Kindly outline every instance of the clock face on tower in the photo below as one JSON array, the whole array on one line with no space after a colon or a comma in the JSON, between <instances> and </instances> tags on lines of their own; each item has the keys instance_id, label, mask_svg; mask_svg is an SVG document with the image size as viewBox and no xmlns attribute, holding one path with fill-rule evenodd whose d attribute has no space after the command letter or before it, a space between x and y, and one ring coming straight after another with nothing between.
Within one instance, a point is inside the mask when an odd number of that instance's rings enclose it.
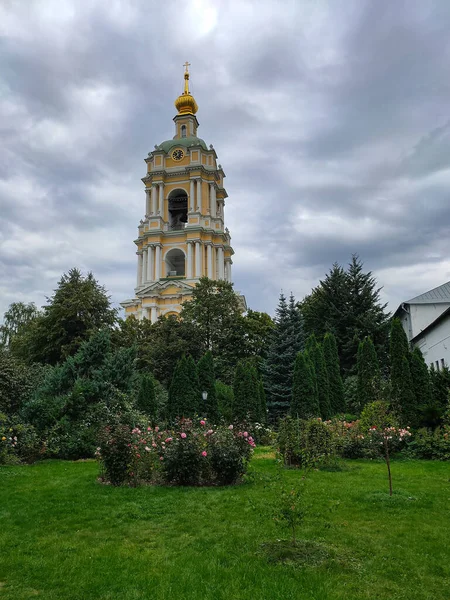
<instances>
[{"instance_id":1,"label":"clock face on tower","mask_svg":"<svg viewBox=\"0 0 450 600\"><path fill-rule=\"evenodd\" d=\"M177 161L182 160L183 156L184 158L184 154L183 150L179 149L177 149L173 151L172 156L173 160Z\"/></svg>"}]
</instances>

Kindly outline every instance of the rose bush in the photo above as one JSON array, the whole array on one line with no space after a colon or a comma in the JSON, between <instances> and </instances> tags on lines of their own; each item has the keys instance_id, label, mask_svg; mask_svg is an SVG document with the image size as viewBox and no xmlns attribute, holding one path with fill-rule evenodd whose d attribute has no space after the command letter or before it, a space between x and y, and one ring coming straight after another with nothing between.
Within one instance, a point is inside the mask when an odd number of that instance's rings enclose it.
<instances>
[{"instance_id":1,"label":"rose bush","mask_svg":"<svg viewBox=\"0 0 450 600\"><path fill-rule=\"evenodd\" d=\"M148 426L132 428L124 424L104 428L96 455L101 465L101 478L115 485L127 484L154 483L180 485L224 485L236 483L246 471L255 443L250 433L237 427L223 425L211 428L205 419L198 421L183 419L176 423L175 427L168 429Z\"/></svg>"}]
</instances>

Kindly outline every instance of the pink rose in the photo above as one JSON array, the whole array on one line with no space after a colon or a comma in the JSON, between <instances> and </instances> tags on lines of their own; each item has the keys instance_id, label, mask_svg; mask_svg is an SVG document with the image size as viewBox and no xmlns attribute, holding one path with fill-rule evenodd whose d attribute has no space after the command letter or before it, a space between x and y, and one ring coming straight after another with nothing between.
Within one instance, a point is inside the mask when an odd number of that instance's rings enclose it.
<instances>
[{"instance_id":1,"label":"pink rose","mask_svg":"<svg viewBox=\"0 0 450 600\"><path fill-rule=\"evenodd\" d=\"M157 433L159 431L159 427L155 427L155 432Z\"/></svg>"},{"instance_id":2,"label":"pink rose","mask_svg":"<svg viewBox=\"0 0 450 600\"><path fill-rule=\"evenodd\" d=\"M205 451L204 451L201 453L203 457L206 457L207 456L207 452Z\"/></svg>"},{"instance_id":3,"label":"pink rose","mask_svg":"<svg viewBox=\"0 0 450 600\"><path fill-rule=\"evenodd\" d=\"M248 437L248 433L246 430L243 434L243 435L246 439Z\"/></svg>"},{"instance_id":4,"label":"pink rose","mask_svg":"<svg viewBox=\"0 0 450 600\"><path fill-rule=\"evenodd\" d=\"M167 437L169 438L166 438L165 442L167 443L172 441L173 438L171 437Z\"/></svg>"},{"instance_id":5,"label":"pink rose","mask_svg":"<svg viewBox=\"0 0 450 600\"><path fill-rule=\"evenodd\" d=\"M185 435L187 434L183 432L182 434L181 432L181 438L184 439L188 436Z\"/></svg>"},{"instance_id":6,"label":"pink rose","mask_svg":"<svg viewBox=\"0 0 450 600\"><path fill-rule=\"evenodd\" d=\"M140 454L135 455L138 457L136 458L141 458Z\"/></svg>"},{"instance_id":7,"label":"pink rose","mask_svg":"<svg viewBox=\"0 0 450 600\"><path fill-rule=\"evenodd\" d=\"M162 456L160 456L160 461L163 461L164 460Z\"/></svg>"},{"instance_id":8,"label":"pink rose","mask_svg":"<svg viewBox=\"0 0 450 600\"><path fill-rule=\"evenodd\" d=\"M151 431L152 430L150 426L149 428L148 426L147 431Z\"/></svg>"},{"instance_id":9,"label":"pink rose","mask_svg":"<svg viewBox=\"0 0 450 600\"><path fill-rule=\"evenodd\" d=\"M156 448L157 446L157 444L153 442L152 445L153 448Z\"/></svg>"},{"instance_id":10,"label":"pink rose","mask_svg":"<svg viewBox=\"0 0 450 600\"><path fill-rule=\"evenodd\" d=\"M200 423L200 425L204 426L206 424L205 420L201 420Z\"/></svg>"}]
</instances>

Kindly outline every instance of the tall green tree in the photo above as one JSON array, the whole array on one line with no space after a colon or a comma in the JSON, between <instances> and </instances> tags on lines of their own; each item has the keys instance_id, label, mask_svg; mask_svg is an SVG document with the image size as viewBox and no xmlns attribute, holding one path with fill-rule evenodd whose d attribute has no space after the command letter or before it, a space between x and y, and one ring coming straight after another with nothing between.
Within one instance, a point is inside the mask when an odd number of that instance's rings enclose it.
<instances>
[{"instance_id":1,"label":"tall green tree","mask_svg":"<svg viewBox=\"0 0 450 600\"><path fill-rule=\"evenodd\" d=\"M415 395L415 404L410 408L412 409L408 419L411 426L418 427L423 424L427 426L427 423L422 423L423 418L427 413L429 408L432 404L432 397L431 384L429 372L421 351L417 346L413 351L410 359L410 363L412 382Z\"/></svg>"},{"instance_id":2,"label":"tall green tree","mask_svg":"<svg viewBox=\"0 0 450 600\"><path fill-rule=\"evenodd\" d=\"M168 414L170 419L185 417L192 417L198 413L200 402L200 393L195 363L191 357L182 357L177 363L169 389L168 404Z\"/></svg>"},{"instance_id":3,"label":"tall green tree","mask_svg":"<svg viewBox=\"0 0 450 600\"><path fill-rule=\"evenodd\" d=\"M199 361L197 367L199 385L200 393L207 392L207 400L202 402L200 413L207 417L213 424L218 418L218 408L215 383L216 383L214 364L212 353L209 350Z\"/></svg>"},{"instance_id":4,"label":"tall green tree","mask_svg":"<svg viewBox=\"0 0 450 600\"><path fill-rule=\"evenodd\" d=\"M411 375L410 365L411 355L407 338L400 320L394 317L391 324L390 339L390 368L391 390L391 403L394 410L404 425L410 425L405 421L415 410L415 405L416 401L414 391Z\"/></svg>"},{"instance_id":5,"label":"tall green tree","mask_svg":"<svg viewBox=\"0 0 450 600\"><path fill-rule=\"evenodd\" d=\"M24 332L25 341L20 346L26 350L26 356L22 357L29 362L39 362L52 365L62 362L68 357L74 355L85 340L89 339L92 334L101 329L112 327L116 321L117 315L117 309L112 308L110 299L104 287L97 282L91 272L84 277L78 269L74 268L61 277L54 295L48 299L48 304L43 307L43 314L32 321Z\"/></svg>"},{"instance_id":6,"label":"tall green tree","mask_svg":"<svg viewBox=\"0 0 450 600\"><path fill-rule=\"evenodd\" d=\"M157 415L157 405L155 389L155 382L152 376L148 374L142 374L140 378L139 388L136 403L138 409L150 418L153 424L155 423Z\"/></svg>"},{"instance_id":7,"label":"tall green tree","mask_svg":"<svg viewBox=\"0 0 450 600\"><path fill-rule=\"evenodd\" d=\"M236 366L234 382L233 386L234 400L233 416L235 420L240 421L251 420L249 421L258 422L261 413L260 404L259 383L257 373L255 368L251 362L246 360L240 360Z\"/></svg>"},{"instance_id":8,"label":"tall green tree","mask_svg":"<svg viewBox=\"0 0 450 600\"><path fill-rule=\"evenodd\" d=\"M343 413L345 410L344 387L340 371L339 357L335 335L329 332L324 335L323 348L326 368L329 384L329 394L331 411L332 415Z\"/></svg>"},{"instance_id":9,"label":"tall green tree","mask_svg":"<svg viewBox=\"0 0 450 600\"><path fill-rule=\"evenodd\" d=\"M262 362L267 358L270 344L271 334L274 327L274 323L272 319L267 313L255 311L249 309L243 318L243 326L245 334L245 342L246 356L251 357L255 357Z\"/></svg>"},{"instance_id":10,"label":"tall green tree","mask_svg":"<svg viewBox=\"0 0 450 600\"><path fill-rule=\"evenodd\" d=\"M267 405L266 396L262 379L260 378L258 383L259 397L260 414L259 421L263 424L267 424Z\"/></svg>"},{"instance_id":11,"label":"tall green tree","mask_svg":"<svg viewBox=\"0 0 450 600\"><path fill-rule=\"evenodd\" d=\"M306 343L306 345L308 356L314 366L315 382L316 383L317 395L320 411L320 416L324 419L328 419L332 416L332 412L330 400L330 390L323 349L322 345L318 343L313 333Z\"/></svg>"},{"instance_id":12,"label":"tall green tree","mask_svg":"<svg viewBox=\"0 0 450 600\"><path fill-rule=\"evenodd\" d=\"M216 381L216 394L219 414L221 418L230 423L233 419L234 397L233 388L227 385L220 381Z\"/></svg>"},{"instance_id":13,"label":"tall green tree","mask_svg":"<svg viewBox=\"0 0 450 600\"><path fill-rule=\"evenodd\" d=\"M450 372L448 368L436 370L433 365L430 371L430 376L432 400L431 403L424 416L425 420L427 426L434 427L441 424L443 416L448 406L450 394Z\"/></svg>"},{"instance_id":14,"label":"tall green tree","mask_svg":"<svg viewBox=\"0 0 450 600\"><path fill-rule=\"evenodd\" d=\"M182 321L195 325L198 331L202 347L202 354L210 350L214 356L216 374L218 378L225 382L229 383L233 380L234 369L237 361L245 356L245 333L242 314L242 306L238 296L233 289L232 284L221 280L215 282L205 277L200 279L193 291L192 299L184 303L180 316Z\"/></svg>"},{"instance_id":15,"label":"tall green tree","mask_svg":"<svg viewBox=\"0 0 450 600\"><path fill-rule=\"evenodd\" d=\"M359 343L357 359L357 396L359 408L361 411L366 404L380 400L380 391L381 381L379 363L374 344L369 336Z\"/></svg>"},{"instance_id":16,"label":"tall green tree","mask_svg":"<svg viewBox=\"0 0 450 600\"><path fill-rule=\"evenodd\" d=\"M353 255L346 271L336 262L325 277L300 304L300 309L304 319L305 334L309 335L314 332L319 340L329 331L336 337L342 373L347 376L355 373L357 353L359 341L369 335L374 342L379 358L387 362L389 315L386 311L386 305L381 302L380 295L381 289L372 273L363 271L363 264L357 255Z\"/></svg>"},{"instance_id":17,"label":"tall green tree","mask_svg":"<svg viewBox=\"0 0 450 600\"><path fill-rule=\"evenodd\" d=\"M276 419L288 413L291 402L292 386L292 379L296 354L303 349L303 335L300 318L292 296L288 305L285 295L281 292L274 321L275 325L271 334L270 344L266 359L262 367L268 407L271 417Z\"/></svg>"},{"instance_id":18,"label":"tall green tree","mask_svg":"<svg viewBox=\"0 0 450 600\"><path fill-rule=\"evenodd\" d=\"M295 362L293 377L292 398L291 400L290 413L292 417L306 419L320 416L320 410L317 397L316 386L314 379L315 375L311 367L311 363L307 359L304 352L298 352Z\"/></svg>"},{"instance_id":19,"label":"tall green tree","mask_svg":"<svg viewBox=\"0 0 450 600\"><path fill-rule=\"evenodd\" d=\"M0 327L0 347L7 348L13 351L14 339L22 333L23 333L27 326L39 316L39 312L34 303L30 303L26 304L22 302L15 302L10 305L3 318L3 323Z\"/></svg>"}]
</instances>

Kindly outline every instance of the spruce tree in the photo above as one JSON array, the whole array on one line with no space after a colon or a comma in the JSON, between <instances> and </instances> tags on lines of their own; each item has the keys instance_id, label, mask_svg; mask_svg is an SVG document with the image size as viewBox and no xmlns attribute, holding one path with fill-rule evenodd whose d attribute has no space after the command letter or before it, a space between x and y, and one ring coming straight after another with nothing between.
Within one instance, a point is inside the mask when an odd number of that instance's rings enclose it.
<instances>
[{"instance_id":1,"label":"spruce tree","mask_svg":"<svg viewBox=\"0 0 450 600\"><path fill-rule=\"evenodd\" d=\"M371 337L367 337L359 343L357 358L357 399L360 410L362 410L366 404L374 402L380 399L379 395L380 391L380 371L377 354Z\"/></svg>"},{"instance_id":2,"label":"spruce tree","mask_svg":"<svg viewBox=\"0 0 450 600\"><path fill-rule=\"evenodd\" d=\"M302 350L303 337L301 327L301 319L292 294L288 305L284 293L281 293L276 311L275 324L271 334L271 340L266 359L263 366L264 382L267 395L267 403L271 416L275 419L287 413L289 409L292 390L292 378L295 359L297 352Z\"/></svg>"},{"instance_id":3,"label":"spruce tree","mask_svg":"<svg viewBox=\"0 0 450 600\"><path fill-rule=\"evenodd\" d=\"M296 357L294 369L293 379L292 396L290 409L290 413L293 418L298 418L307 419L311 417L318 417L320 414L320 410L317 397L313 371L310 362L303 352L299 352Z\"/></svg>"},{"instance_id":4,"label":"spruce tree","mask_svg":"<svg viewBox=\"0 0 450 600\"><path fill-rule=\"evenodd\" d=\"M409 421L411 426L418 427L422 425L422 416L426 414L432 403L432 397L430 375L426 364L420 349L416 347L413 351L411 357L411 372L412 382L416 401L414 408L411 412Z\"/></svg>"},{"instance_id":5,"label":"spruce tree","mask_svg":"<svg viewBox=\"0 0 450 600\"><path fill-rule=\"evenodd\" d=\"M213 424L218 418L218 410L216 393L214 363L212 354L209 350L199 361L197 367L199 387L201 396L204 391L207 392L207 397L206 401L202 401L202 406L200 410L200 414L204 414Z\"/></svg>"},{"instance_id":6,"label":"spruce tree","mask_svg":"<svg viewBox=\"0 0 450 600\"><path fill-rule=\"evenodd\" d=\"M137 408L143 413L150 418L153 423L155 422L157 414L157 407L155 389L155 383L153 377L149 374L143 374L140 378L140 383L136 403Z\"/></svg>"},{"instance_id":7,"label":"spruce tree","mask_svg":"<svg viewBox=\"0 0 450 600\"><path fill-rule=\"evenodd\" d=\"M308 354L312 363L313 363L316 382L317 395L320 411L320 416L324 419L329 419L331 416L330 394L328 377L322 345L318 343L313 333L309 338L306 345Z\"/></svg>"},{"instance_id":8,"label":"spruce tree","mask_svg":"<svg viewBox=\"0 0 450 600\"><path fill-rule=\"evenodd\" d=\"M340 371L339 358L336 340L335 336L329 332L324 337L323 346L325 362L329 382L330 404L332 415L343 413L345 409L344 387Z\"/></svg>"},{"instance_id":9,"label":"spruce tree","mask_svg":"<svg viewBox=\"0 0 450 600\"><path fill-rule=\"evenodd\" d=\"M398 318L392 320L390 336L390 367L391 389L391 401L393 409L404 424L404 418L411 415L414 410L415 398L411 377L411 372L409 367L410 355L409 344L401 322ZM408 364L408 368L405 367L404 358ZM405 404L411 402L412 406Z\"/></svg>"}]
</instances>

